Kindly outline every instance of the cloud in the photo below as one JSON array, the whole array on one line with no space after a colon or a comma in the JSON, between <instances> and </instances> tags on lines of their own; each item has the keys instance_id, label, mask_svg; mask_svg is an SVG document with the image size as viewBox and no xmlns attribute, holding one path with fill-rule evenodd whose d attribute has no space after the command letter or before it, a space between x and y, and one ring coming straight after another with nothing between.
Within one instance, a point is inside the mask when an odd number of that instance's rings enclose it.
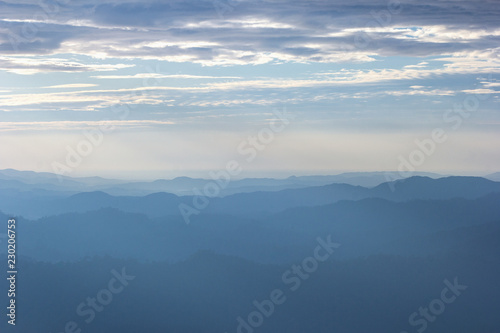
<instances>
[{"instance_id":1,"label":"cloud","mask_svg":"<svg viewBox=\"0 0 500 333\"><path fill-rule=\"evenodd\" d=\"M173 101L163 94L155 93L151 90L171 90L164 88L136 88L132 89L121 89L77 91L66 92L44 93L14 94L4 95L0 96L0 105L4 111L25 110L31 107L38 110L62 110L62 109L78 111L93 111L115 105L120 105L124 104L131 105L156 105L164 103L169 103Z\"/></svg>"},{"instance_id":2,"label":"cloud","mask_svg":"<svg viewBox=\"0 0 500 333\"><path fill-rule=\"evenodd\" d=\"M0 122L0 132L25 131L43 131L52 130L67 131L82 130L90 128L99 128L105 126L108 128L114 127L119 128L134 129L138 129L162 126L172 125L176 122L159 120L104 120L102 121L41 121L19 122Z\"/></svg>"},{"instance_id":3,"label":"cloud","mask_svg":"<svg viewBox=\"0 0 500 333\"><path fill-rule=\"evenodd\" d=\"M98 86L95 84L83 84L79 83L81 84L71 84L57 85L44 87L42 88L51 89L59 89L76 88L86 88Z\"/></svg>"},{"instance_id":4,"label":"cloud","mask_svg":"<svg viewBox=\"0 0 500 333\"><path fill-rule=\"evenodd\" d=\"M0 70L23 75L31 75L46 72L100 72L113 71L126 68L134 67L134 65L122 64L95 64L83 63L60 58L40 58L26 57L0 56Z\"/></svg>"},{"instance_id":5,"label":"cloud","mask_svg":"<svg viewBox=\"0 0 500 333\"><path fill-rule=\"evenodd\" d=\"M456 94L456 92L452 90L448 90L438 89L430 90L412 89L414 90L398 91L389 91L385 93L389 95L400 96L419 96L417 95L426 96L452 96Z\"/></svg>"},{"instance_id":6,"label":"cloud","mask_svg":"<svg viewBox=\"0 0 500 333\"><path fill-rule=\"evenodd\" d=\"M487 88L500 87L500 82L481 82L482 85Z\"/></svg>"},{"instance_id":7,"label":"cloud","mask_svg":"<svg viewBox=\"0 0 500 333\"><path fill-rule=\"evenodd\" d=\"M500 8L495 1L449 0L437 1L401 1L401 8L390 9L386 0L346 2L338 0L326 1L254 1L244 0L233 2L221 14L212 1L192 0L161 2L154 1L105 1L70 2L63 7L54 2L50 4L31 2L16 3L9 1L0 3L0 52L25 55L67 53L88 55L99 58L154 59L173 62L193 62L208 66L222 66L289 62L306 63L373 62L377 56L429 56L487 50L500 41Z\"/></svg>"},{"instance_id":8,"label":"cloud","mask_svg":"<svg viewBox=\"0 0 500 333\"><path fill-rule=\"evenodd\" d=\"M316 102L323 99L355 99L376 97L381 94L397 96L451 96L461 91L466 92L473 90L467 89L433 88L413 83L424 80L435 80L453 75L500 73L500 68L495 57L486 57L493 52L485 53L463 53L456 55L450 55L443 59L452 57L457 61L453 63L441 63L441 68L416 68L405 66L399 69L390 69L384 68L368 70L348 69L327 72L311 73L305 78L290 78L262 77L258 79L247 79L237 76L209 76L184 74L141 73L130 75L108 75L91 77L102 79L160 79L164 78L205 79L209 82L195 80L189 85L163 85L158 82L153 85L144 83L140 86L116 89L83 89L97 86L93 84L70 84L50 86L45 88L70 89L77 89L72 91L20 93L4 95L0 95L0 103L5 111L21 110L35 108L42 110L57 109L93 111L123 104L135 105L196 106L202 107L217 106L234 106L247 104L258 105L270 105L282 103L299 103L309 101ZM395 89L391 84L402 83L410 84L410 90ZM489 89L498 83L484 81L484 89ZM364 94L359 91L361 86L370 87L370 93ZM336 95L325 94L326 90L336 89ZM227 98L228 91L232 94L232 98ZM489 90L482 90L483 94ZM272 95L279 92L279 96Z\"/></svg>"},{"instance_id":9,"label":"cloud","mask_svg":"<svg viewBox=\"0 0 500 333\"><path fill-rule=\"evenodd\" d=\"M406 68L410 69L413 68L426 68L429 63L427 62L421 62L415 65L408 65L403 68Z\"/></svg>"},{"instance_id":10,"label":"cloud","mask_svg":"<svg viewBox=\"0 0 500 333\"><path fill-rule=\"evenodd\" d=\"M112 75L92 76L92 78L103 79L163 79L167 78L178 79L240 79L243 77L227 76L206 76L198 75L178 74L174 74L168 75L156 73L139 73L132 75Z\"/></svg>"},{"instance_id":11,"label":"cloud","mask_svg":"<svg viewBox=\"0 0 500 333\"><path fill-rule=\"evenodd\" d=\"M142 168L159 167L154 160L163 154L152 154L143 148L148 145L161 149L176 149L181 153L167 160L184 162L191 155L194 169L199 163L201 153L215 160L231 142L226 133L238 138L245 134L240 129L260 125L274 106L289 106L291 112L301 117L292 132L284 133L283 145L269 155L279 163L267 163L266 168L301 165L301 157L297 158L297 146L301 146L311 165L325 167L352 157L346 168L358 165L360 152L343 144L335 145L331 142L352 142L346 133L371 131L392 132L407 128L431 126L428 115L436 113L439 117L465 94L487 94L481 101L482 112L467 120L471 125L498 123L499 83L492 78L500 72L500 8L497 0L400 0L401 8L391 9L389 0L221 0L226 6L218 9L213 0L106 0L64 1L4 0L0 2L0 112L0 131L13 133L3 147L13 152L3 160L27 159L24 147L44 158L50 150L87 128L99 126L103 118L115 119L113 106L128 108L130 120L114 121L112 125L126 129L149 129L132 138L125 130L118 146L111 145L101 154L111 161L110 170L119 164L128 167L127 159L138 154L153 160L139 158ZM375 144L368 162L395 161L405 144L385 135L379 142L398 142L398 150ZM212 140L205 140L201 149L199 135L210 131L221 134L221 145L214 145ZM373 135L368 134L356 140L363 152ZM475 153L479 143L469 139L475 135L464 135ZM290 158L283 164L276 152L286 151ZM55 132L53 141L34 140L48 136ZM117 163L115 158L123 152L124 163ZM325 154L325 147L343 152ZM160 65L169 71L147 70ZM296 132L307 127L307 133L298 137ZM178 142L182 145L164 146L164 142ZM96 159L95 169L104 166ZM310 145L311 138L320 145ZM329 161L319 163L326 155Z\"/></svg>"},{"instance_id":12,"label":"cloud","mask_svg":"<svg viewBox=\"0 0 500 333\"><path fill-rule=\"evenodd\" d=\"M491 89L487 89L481 88L483 89L479 88L481 89L474 89L462 90L462 92L469 94L500 94L500 91L496 91Z\"/></svg>"}]
</instances>

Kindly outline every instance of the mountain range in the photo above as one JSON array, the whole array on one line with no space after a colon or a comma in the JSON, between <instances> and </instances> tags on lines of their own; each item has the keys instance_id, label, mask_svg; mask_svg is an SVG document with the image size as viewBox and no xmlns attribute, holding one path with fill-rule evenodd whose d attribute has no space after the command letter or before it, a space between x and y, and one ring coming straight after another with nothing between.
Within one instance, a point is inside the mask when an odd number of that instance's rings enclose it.
<instances>
[{"instance_id":1,"label":"mountain range","mask_svg":"<svg viewBox=\"0 0 500 333\"><path fill-rule=\"evenodd\" d=\"M202 190L210 180L177 179L157 182L124 182L99 178L65 178L60 185L57 175L10 171L0 174L0 218L6 231L8 218L16 218L16 248L19 290L16 300L22 313L15 328L22 332L64 332L71 328L98 333L121 332L285 332L412 332L423 328L422 319L411 321L411 315L436 303L448 283L459 281L466 288L436 321L426 321L426 332L492 333L500 330L497 312L500 296L496 283L500 277L500 182L480 177L441 176L437 177L418 176L383 182L384 173L360 174L338 177L314 176L288 180L254 179L241 180L228 192L216 197L166 192L148 192L178 183L178 189L198 186ZM88 324L79 313L92 298L106 304ZM129 276L125 289L107 299L103 298L119 271ZM267 301L276 290L283 292L284 302L270 306ZM0 232L0 255L7 257L7 235ZM261 311L263 323L258 327L244 326ZM180 207L190 207L196 211L187 222ZM10 288L5 271L0 286L4 291ZM318 249L329 256L323 261L316 259ZM0 330L11 332L3 321Z\"/></svg>"}]
</instances>

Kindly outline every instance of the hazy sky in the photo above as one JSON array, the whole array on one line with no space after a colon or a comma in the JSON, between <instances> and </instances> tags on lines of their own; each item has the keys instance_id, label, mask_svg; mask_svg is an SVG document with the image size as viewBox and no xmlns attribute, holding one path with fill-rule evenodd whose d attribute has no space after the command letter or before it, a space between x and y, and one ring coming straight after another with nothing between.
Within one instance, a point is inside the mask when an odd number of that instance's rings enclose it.
<instances>
[{"instance_id":1,"label":"hazy sky","mask_svg":"<svg viewBox=\"0 0 500 333\"><path fill-rule=\"evenodd\" d=\"M229 160L236 160L245 172L241 176L287 176L291 174L329 174L341 171L406 170L469 173L487 173L500 170L500 6L498 1L426 1L359 1L221 0L211 1L65 0L55 1L7 0L0 3L0 167L40 171L59 171L71 176L90 175L147 177L205 176L209 170L223 170Z\"/></svg>"}]
</instances>

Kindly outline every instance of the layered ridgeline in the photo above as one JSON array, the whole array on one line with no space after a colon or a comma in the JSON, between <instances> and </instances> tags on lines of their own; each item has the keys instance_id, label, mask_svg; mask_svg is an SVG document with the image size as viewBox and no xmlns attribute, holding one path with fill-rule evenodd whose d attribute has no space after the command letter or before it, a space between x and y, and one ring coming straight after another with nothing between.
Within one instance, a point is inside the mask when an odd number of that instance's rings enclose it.
<instances>
[{"instance_id":1,"label":"layered ridgeline","mask_svg":"<svg viewBox=\"0 0 500 333\"><path fill-rule=\"evenodd\" d=\"M342 183L280 190L232 194L224 197L208 197L203 195L183 196L163 192L140 196L115 196L101 191L72 194L39 188L30 190L15 188L2 189L0 209L6 216L15 216L19 219L18 228L23 240L19 246L22 255L43 261L76 260L93 255L109 255L119 258L135 258L139 260L183 260L202 249L264 263L288 262L304 255L319 235L332 234L338 243L349 244L338 251L337 258L349 258L377 254L411 255L423 256L448 249L458 241L445 233L488 225L493 228L495 223L500 221L500 183L477 177L446 177L434 179L420 176L380 184L372 188ZM33 177L22 179L18 177L17 182L41 186ZM108 183L113 181L90 178L95 182ZM363 177L381 176L375 173Z\"/></svg>"},{"instance_id":2,"label":"layered ridgeline","mask_svg":"<svg viewBox=\"0 0 500 333\"><path fill-rule=\"evenodd\" d=\"M69 323L89 332L333 332L418 332L494 332L500 330L496 313L500 303L500 292L496 285L500 275L500 183L480 177L416 177L381 183L380 173L351 175L357 181L336 181L322 177L306 177L310 182L270 185L284 180L244 180L239 193L221 193L216 197L204 197L203 188L208 181L191 180L183 188L198 187L202 194L197 196L166 192L130 194L144 190L144 183L121 192L111 193L130 183L92 178L58 180L56 175L45 174L41 180L34 174L9 171L2 178L0 219L6 222L9 217L17 218L17 247L20 291L18 298L25 320L18 319L18 330L24 332L63 332ZM106 293L110 280L124 287L96 309L87 303L88 297ZM455 285L453 303L435 302L450 285ZM427 317L419 311L431 305L435 308ZM187 222L182 207L192 209ZM0 252L5 254L7 246L0 246ZM80 184L64 185L67 180ZM446 310L436 308L442 303ZM5 234L0 240L5 245Z\"/></svg>"},{"instance_id":3,"label":"layered ridgeline","mask_svg":"<svg viewBox=\"0 0 500 333\"><path fill-rule=\"evenodd\" d=\"M45 172L21 171L10 169L0 170L0 188L4 189L56 191L70 193L80 192L99 191L114 195L145 195L160 192L166 192L181 195L188 195L193 194L193 188L201 188L211 181L218 181L228 176L225 172L210 172L207 179L180 177L168 180L162 179L151 181L136 181L109 179L98 177L72 177ZM262 191L275 191L288 188L297 188L324 185L334 183L343 183L368 187L373 187L390 180L406 178L398 172L353 172L327 176L292 176L285 179L261 178L232 179L221 190L220 195L227 195L236 193ZM443 175L415 171L414 176L424 176L434 178L439 178Z\"/></svg>"}]
</instances>

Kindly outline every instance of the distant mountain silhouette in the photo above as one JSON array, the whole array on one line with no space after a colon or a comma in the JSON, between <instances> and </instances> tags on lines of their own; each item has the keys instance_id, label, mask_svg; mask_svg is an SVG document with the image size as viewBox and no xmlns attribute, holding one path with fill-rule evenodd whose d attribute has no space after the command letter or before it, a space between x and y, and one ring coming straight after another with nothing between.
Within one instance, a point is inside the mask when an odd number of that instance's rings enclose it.
<instances>
[{"instance_id":1,"label":"distant mountain silhouette","mask_svg":"<svg viewBox=\"0 0 500 333\"><path fill-rule=\"evenodd\" d=\"M179 195L193 195L193 188L201 189L208 183L212 183L213 179L207 179L183 177L179 177L169 180L161 179L153 181L131 181L108 179L97 177L76 177L62 176L47 172L19 171L11 169L0 170L0 188L19 190L45 190L60 191L73 194L79 192L102 191L112 195L121 196L142 196L158 192L167 192ZM262 191L276 191L286 189L300 188L325 185L335 183L343 183L358 186L373 187L387 181L388 177L386 172L353 172L336 175L322 176L292 176L285 179L261 178L232 179L220 192L220 197L238 193ZM427 173L415 173L415 175L426 176L433 178L438 178L442 175ZM392 172L389 179L404 178L396 172ZM21 183L15 183L4 182L13 180Z\"/></svg>"},{"instance_id":2,"label":"distant mountain silhouette","mask_svg":"<svg viewBox=\"0 0 500 333\"><path fill-rule=\"evenodd\" d=\"M374 187L340 183L323 184L331 176L291 177L285 180L246 179L234 184L234 194L208 199L208 204L186 224L179 211L179 204L191 205L201 197L160 192L136 196L126 194L168 187L205 184L206 180L186 178L148 182L136 187L131 183L105 183L109 180L69 178L61 185L50 175L8 171L0 174L0 218L4 232L0 232L0 254L6 259L7 220L16 215L16 247L19 273L19 320L15 328L19 332L66 332L72 319L83 332L105 333L166 332L240 333L261 332L414 332L419 326L409 325L409 317L425 307L438 306L445 287L456 281L468 287L451 303L446 302L446 311L428 326L427 332L467 332L488 333L500 331L497 310L500 306L500 291L497 285L500 278L500 183L477 177L450 177L435 179L419 176L380 184ZM91 299L109 303L89 324L75 311ZM254 329L240 323L259 317L258 311L270 312L270 294L279 289L287 300L274 306L271 315L262 314L262 325ZM319 239L341 245L324 262L316 258ZM383 173L343 175L352 182L375 182ZM134 277L119 293L106 290L121 283L115 276L124 273ZM5 270L0 286L3 291L9 289ZM6 321L1 321L0 331L12 332ZM105 188L114 187L119 195L112 195ZM448 296L456 295L458 290L448 290ZM252 189L266 189L248 193L241 193ZM296 291L290 288L300 282Z\"/></svg>"},{"instance_id":3,"label":"distant mountain silhouette","mask_svg":"<svg viewBox=\"0 0 500 333\"><path fill-rule=\"evenodd\" d=\"M500 275L500 262L498 256L493 259L476 255L466 242L462 247L464 252L460 254L423 258L392 256L377 256L339 261L333 254L330 260L320 263L317 270L307 275L295 292L291 290L291 284L283 283L282 274L291 269L291 265L264 265L229 256L219 255L209 251L202 251L178 263L157 262L145 263L107 257L90 258L74 263L45 263L23 260L23 280L17 300L22 306L23 320L19 320L15 328L21 332L62 332L70 319L75 321L79 328L96 333L118 332L123 333L150 332L247 332L243 329L238 330L239 318L248 322L249 315L257 316L258 307L270 315L264 317L257 331L262 333L285 332L295 333L308 332L326 333L335 332L393 332L410 331L421 326L410 326L408 319L412 313L428 307L433 300L438 300L447 286L444 281L466 286L465 290L448 291L444 295L453 298L452 304L446 304L445 312L432 322L428 322L429 332L499 332L498 314L500 290L497 286ZM88 316L77 316L75 312L78 306L90 298L102 298L108 281L113 278L112 270L125 274L132 280L99 312L95 312L95 319L88 324L84 321ZM270 299L270 293L278 288L282 293L282 302L271 307L265 301ZM7 279L1 279L0 288L8 290ZM3 331L10 332L4 320L0 325Z\"/></svg>"},{"instance_id":4,"label":"distant mountain silhouette","mask_svg":"<svg viewBox=\"0 0 500 333\"><path fill-rule=\"evenodd\" d=\"M457 197L464 198L474 198L495 192L500 192L500 183L491 181L480 177L449 177L434 179L419 176L396 181L391 184L381 184L372 190L373 196L386 198L392 200L429 199L444 199Z\"/></svg>"},{"instance_id":5,"label":"distant mountain silhouette","mask_svg":"<svg viewBox=\"0 0 500 333\"><path fill-rule=\"evenodd\" d=\"M76 260L85 256L108 255L124 258L179 261L200 250L208 250L260 262L275 263L284 263L299 259L307 254L318 236L331 234L335 241L344 245L337 252L337 258L352 258L374 254L408 255L423 256L439 252L446 253L458 245L456 236L449 238L446 234L457 229L500 222L500 192L476 199L420 200L396 202L378 198L370 198L357 201L341 201L323 206L297 207L279 213L250 218L241 215L202 214L195 219L187 226L179 215L152 219L143 214L123 212L115 208L106 208L84 213L71 213L43 218L36 221L21 220L18 229L23 238L20 249L25 255L41 260ZM105 194L91 193L104 199L117 199ZM150 205L155 201L147 200L145 204ZM141 210L147 210L149 206L142 206Z\"/></svg>"},{"instance_id":6,"label":"distant mountain silhouette","mask_svg":"<svg viewBox=\"0 0 500 333\"><path fill-rule=\"evenodd\" d=\"M198 211L202 214L259 215L278 212L295 207L318 206L337 202L341 200L359 200L367 198L381 198L393 201L404 201L416 199L440 199L463 198L473 199L492 193L500 193L500 183L477 177L450 177L435 179L424 177L413 177L406 179L382 184L374 188L369 189L364 187L345 184L339 184L264 192L241 193L219 198L208 198L208 206ZM50 192L36 195L31 192L19 191L0 191L0 199L3 199L0 208L5 212L36 219L40 217L71 212L84 212L109 207L132 213L142 213L154 218L169 215L180 215L179 206L182 203L195 208L193 196L178 196L166 193L157 193L139 197L129 196L112 196L101 191L81 193L64 198L57 192Z\"/></svg>"},{"instance_id":7,"label":"distant mountain silhouette","mask_svg":"<svg viewBox=\"0 0 500 333\"><path fill-rule=\"evenodd\" d=\"M484 178L494 181L500 181L500 172L496 172L498 173L493 173L486 176Z\"/></svg>"}]
</instances>

